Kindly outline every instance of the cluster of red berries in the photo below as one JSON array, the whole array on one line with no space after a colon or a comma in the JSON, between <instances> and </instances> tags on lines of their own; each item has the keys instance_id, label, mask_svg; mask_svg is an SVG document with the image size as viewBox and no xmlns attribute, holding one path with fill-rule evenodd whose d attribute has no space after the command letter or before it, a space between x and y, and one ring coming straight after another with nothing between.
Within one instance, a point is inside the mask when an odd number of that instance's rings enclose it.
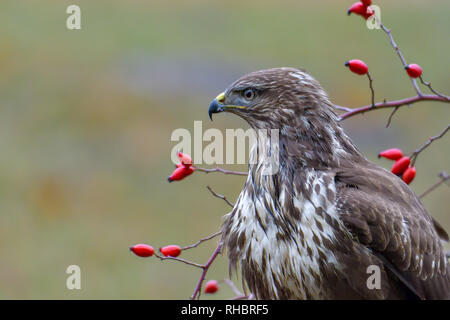
<instances>
[{"instance_id":1,"label":"cluster of red berries","mask_svg":"<svg viewBox=\"0 0 450 320\"><path fill-rule=\"evenodd\" d=\"M155 252L153 247L149 245L143 244L138 244L131 247L130 246L130 250L138 256L141 257L151 257L154 253ZM176 257L180 255L182 250L178 245L169 245L159 249L160 252L165 256Z\"/></svg>"},{"instance_id":2,"label":"cluster of red berries","mask_svg":"<svg viewBox=\"0 0 450 320\"><path fill-rule=\"evenodd\" d=\"M354 13L361 16L366 20L374 14L374 11L370 8L368 7L372 4L372 0L362 0L360 1L355 3L349 8L347 12L349 16L352 13Z\"/></svg>"},{"instance_id":3,"label":"cluster of red berries","mask_svg":"<svg viewBox=\"0 0 450 320\"><path fill-rule=\"evenodd\" d=\"M374 14L374 11L369 7L373 2L370 0L362 0L355 3L347 10L348 16L352 13L362 16L366 20ZM360 75L365 75L368 71L368 67L363 61L356 59L345 62L345 65L353 72ZM422 68L417 64L410 64L404 68L408 75L412 78L419 78L422 74Z\"/></svg>"},{"instance_id":4,"label":"cluster of red berries","mask_svg":"<svg viewBox=\"0 0 450 320\"><path fill-rule=\"evenodd\" d=\"M349 67L349 68L352 72L357 74L360 75L364 75L368 73L368 68L366 64L362 60L354 59L345 62L345 66ZM421 76L422 74L422 69L419 65L415 64L411 64L407 66L406 65L405 69L408 75L412 78L416 78Z\"/></svg>"},{"instance_id":5,"label":"cluster of red berries","mask_svg":"<svg viewBox=\"0 0 450 320\"><path fill-rule=\"evenodd\" d=\"M145 244L137 244L129 248L135 254L140 257L150 257L154 255L155 251L153 247L149 245ZM162 254L167 257L178 257L181 253L182 249L177 245L169 245L158 249ZM208 294L213 294L219 290L219 284L217 280L211 280L206 283L205 287L204 292Z\"/></svg>"},{"instance_id":6,"label":"cluster of red berries","mask_svg":"<svg viewBox=\"0 0 450 320\"><path fill-rule=\"evenodd\" d=\"M192 160L190 156L182 153L183 152L178 152L178 156L180 160L180 163L176 164L176 168L168 178L169 182L181 180L190 175L195 171L195 169L192 165Z\"/></svg>"},{"instance_id":7,"label":"cluster of red berries","mask_svg":"<svg viewBox=\"0 0 450 320\"><path fill-rule=\"evenodd\" d=\"M401 176L403 181L408 184L412 182L415 177L416 173L416 168L410 166L411 162L410 157L404 156L402 150L395 148L383 151L379 153L378 158L383 157L392 160L396 160L391 170L392 173L398 176Z\"/></svg>"}]
</instances>

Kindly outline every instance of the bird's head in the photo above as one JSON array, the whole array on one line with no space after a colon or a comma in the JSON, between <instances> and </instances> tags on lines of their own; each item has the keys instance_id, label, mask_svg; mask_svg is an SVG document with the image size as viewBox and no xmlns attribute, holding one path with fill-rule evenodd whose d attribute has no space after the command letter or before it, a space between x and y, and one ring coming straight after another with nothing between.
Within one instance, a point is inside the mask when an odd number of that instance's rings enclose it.
<instances>
[{"instance_id":1,"label":"bird's head","mask_svg":"<svg viewBox=\"0 0 450 320\"><path fill-rule=\"evenodd\" d=\"M325 92L315 79L303 71L293 68L274 68L250 73L240 78L211 102L209 109L209 115L212 120L212 113L227 112L233 113L244 119L255 129L281 128L285 126L297 126L299 121L305 123L309 115L319 115L323 114L326 118L333 117L334 113L331 109L331 105Z\"/></svg>"}]
</instances>

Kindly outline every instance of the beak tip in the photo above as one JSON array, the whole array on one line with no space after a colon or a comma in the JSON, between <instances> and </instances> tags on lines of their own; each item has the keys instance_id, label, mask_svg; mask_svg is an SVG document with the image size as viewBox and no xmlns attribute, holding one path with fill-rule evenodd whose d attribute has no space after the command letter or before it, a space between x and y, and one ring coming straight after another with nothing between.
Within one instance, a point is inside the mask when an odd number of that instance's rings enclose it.
<instances>
[{"instance_id":1,"label":"beak tip","mask_svg":"<svg viewBox=\"0 0 450 320\"><path fill-rule=\"evenodd\" d=\"M211 103L208 110L209 117L212 122L213 118L212 120L212 114L214 113L218 113L223 111L222 107L221 106L218 102L217 99L214 99Z\"/></svg>"}]
</instances>

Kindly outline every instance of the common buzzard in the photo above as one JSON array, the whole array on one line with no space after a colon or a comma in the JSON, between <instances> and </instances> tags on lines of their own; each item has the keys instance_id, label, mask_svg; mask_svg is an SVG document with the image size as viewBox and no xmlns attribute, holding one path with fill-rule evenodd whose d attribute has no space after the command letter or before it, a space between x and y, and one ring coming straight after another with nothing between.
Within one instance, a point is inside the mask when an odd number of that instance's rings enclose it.
<instances>
[{"instance_id":1,"label":"common buzzard","mask_svg":"<svg viewBox=\"0 0 450 320\"><path fill-rule=\"evenodd\" d=\"M305 72L292 68L276 68L251 73L240 78L210 104L209 113L231 112L246 120L253 129L279 129L279 143L277 147L266 145L270 152L279 152L279 170L273 174L263 174L264 156L249 164L249 175L232 211L225 217L222 239L230 261L230 272L240 266L242 277L251 292L260 299L450 299L450 270L441 240L448 241L448 235L426 210L417 196L401 179L365 158L345 133L325 92L317 81ZM368 278L378 270L379 286L368 286ZM250 152L250 159L256 158L257 148L255 143Z\"/></svg>"}]
</instances>

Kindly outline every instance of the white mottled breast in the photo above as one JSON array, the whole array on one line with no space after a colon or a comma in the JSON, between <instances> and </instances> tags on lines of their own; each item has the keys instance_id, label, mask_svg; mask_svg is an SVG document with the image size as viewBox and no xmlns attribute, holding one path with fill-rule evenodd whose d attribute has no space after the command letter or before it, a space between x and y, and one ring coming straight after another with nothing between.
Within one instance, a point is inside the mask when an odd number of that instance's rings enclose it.
<instances>
[{"instance_id":1,"label":"white mottled breast","mask_svg":"<svg viewBox=\"0 0 450 320\"><path fill-rule=\"evenodd\" d=\"M324 265L339 271L340 267L331 249L324 245L324 241L336 243L335 230L328 222L327 214L339 223L340 219L337 215L333 196L330 202L329 197L330 193L336 194L334 179L324 179L324 173L311 170L305 174L305 184L313 189L309 199L299 190L294 187L281 183L278 200L272 197L274 185L271 177L258 174L262 166L259 161L251 170L256 170L254 175L249 174L246 184L252 184L256 190L251 195L251 189L244 188L235 205L235 214L229 216L229 225L235 234L244 233L247 240L244 248L227 248L234 251L239 263L251 258L253 265L260 269L254 272L264 272L264 277L268 287L274 290L273 294L274 298L279 298L278 288L280 284L293 295L289 298L298 299L321 299L326 298L325 288L322 287L322 272ZM287 192L293 192L293 204L301 213L299 217L293 218L292 213L288 212ZM281 230L282 226L290 228L290 236L282 240L277 235ZM317 208L322 208L322 215L317 215ZM262 269L263 259L268 266ZM257 297L259 292L253 292Z\"/></svg>"}]
</instances>

